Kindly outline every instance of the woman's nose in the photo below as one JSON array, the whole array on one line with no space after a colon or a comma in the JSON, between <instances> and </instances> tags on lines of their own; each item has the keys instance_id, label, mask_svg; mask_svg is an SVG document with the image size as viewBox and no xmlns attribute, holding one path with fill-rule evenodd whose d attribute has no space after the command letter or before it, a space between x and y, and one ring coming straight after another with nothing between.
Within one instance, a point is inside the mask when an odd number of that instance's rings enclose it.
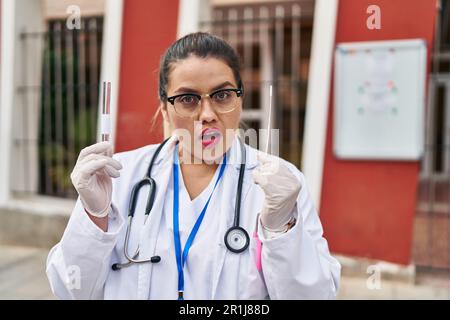
<instances>
[{"instance_id":1,"label":"woman's nose","mask_svg":"<svg viewBox=\"0 0 450 320\"><path fill-rule=\"evenodd\" d=\"M217 120L217 115L212 104L210 99L208 98L203 98L201 101L200 112L199 117L199 121L206 122L210 122L214 120Z\"/></svg>"}]
</instances>

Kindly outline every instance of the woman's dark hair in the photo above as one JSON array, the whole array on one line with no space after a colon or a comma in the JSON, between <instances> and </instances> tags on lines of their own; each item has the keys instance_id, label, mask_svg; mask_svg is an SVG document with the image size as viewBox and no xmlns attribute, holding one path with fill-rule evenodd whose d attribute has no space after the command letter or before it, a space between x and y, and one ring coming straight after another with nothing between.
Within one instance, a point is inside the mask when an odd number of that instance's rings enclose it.
<instances>
[{"instance_id":1,"label":"woman's dark hair","mask_svg":"<svg viewBox=\"0 0 450 320\"><path fill-rule=\"evenodd\" d=\"M243 89L243 86L240 74L240 64L238 55L232 47L224 40L216 36L203 32L195 32L187 35L174 42L167 50L161 59L159 73L159 97L161 101L166 102L167 100L167 88L171 64L177 61L185 59L192 55L202 58L213 57L223 61L232 69L238 88Z\"/></svg>"}]
</instances>

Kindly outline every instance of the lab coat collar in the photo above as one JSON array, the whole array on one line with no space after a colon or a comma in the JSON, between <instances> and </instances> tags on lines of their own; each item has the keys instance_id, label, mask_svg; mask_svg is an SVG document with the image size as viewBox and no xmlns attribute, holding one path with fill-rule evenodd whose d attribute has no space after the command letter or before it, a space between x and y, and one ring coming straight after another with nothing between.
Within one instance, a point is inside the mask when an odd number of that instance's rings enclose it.
<instances>
[{"instance_id":1,"label":"lab coat collar","mask_svg":"<svg viewBox=\"0 0 450 320\"><path fill-rule=\"evenodd\" d=\"M241 146L242 140L236 136L228 153L229 156L228 163L232 164L236 169L240 169L241 159L242 159L241 150ZM244 144L246 152L246 169L253 169L258 163L257 154L254 149L249 146Z\"/></svg>"},{"instance_id":2,"label":"lab coat collar","mask_svg":"<svg viewBox=\"0 0 450 320\"><path fill-rule=\"evenodd\" d=\"M174 147L177 141L177 137L175 136L171 136L167 142L163 147L154 162L154 165L160 165L163 161L163 163L167 163L167 160L170 160L172 156L172 153L174 149ZM148 156L145 162L149 164L152 158L154 153L158 147L160 145L158 144L154 145L152 146L154 146L154 150L152 150L151 155L149 158Z\"/></svg>"}]
</instances>

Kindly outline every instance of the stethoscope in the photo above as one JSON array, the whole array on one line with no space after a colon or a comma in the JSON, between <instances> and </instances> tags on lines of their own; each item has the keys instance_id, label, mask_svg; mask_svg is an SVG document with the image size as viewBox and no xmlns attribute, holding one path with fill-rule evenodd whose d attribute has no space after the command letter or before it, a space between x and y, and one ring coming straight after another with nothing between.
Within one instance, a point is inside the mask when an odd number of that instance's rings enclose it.
<instances>
[{"instance_id":1,"label":"stethoscope","mask_svg":"<svg viewBox=\"0 0 450 320\"><path fill-rule=\"evenodd\" d=\"M168 138L160 144L153 155L145 177L134 185L131 194L129 205L127 224L124 247L124 254L128 262L124 263L113 263L112 270L116 271L129 266L134 263L157 263L161 261L161 256L153 256L148 259L138 259L140 248L138 246L134 254L130 255L128 251L128 246L132 223L140 190L146 185L150 186L146 205L144 225L148 218L154 203L156 188L156 182L151 176L151 172L155 161L162 148L170 138ZM250 241L247 231L239 225L243 179L245 171L246 153L244 143L239 139L241 150L241 163L239 173L237 190L233 225L226 231L224 238L224 242L228 250L234 253L242 253L248 248Z\"/></svg>"}]
</instances>

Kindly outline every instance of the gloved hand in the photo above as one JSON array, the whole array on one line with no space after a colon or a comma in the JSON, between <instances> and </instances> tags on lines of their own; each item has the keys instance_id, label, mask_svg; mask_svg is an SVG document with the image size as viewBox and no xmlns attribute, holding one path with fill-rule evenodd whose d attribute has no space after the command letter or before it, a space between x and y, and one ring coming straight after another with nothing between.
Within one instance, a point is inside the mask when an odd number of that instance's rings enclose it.
<instances>
[{"instance_id":1,"label":"gloved hand","mask_svg":"<svg viewBox=\"0 0 450 320\"><path fill-rule=\"evenodd\" d=\"M262 188L265 194L265 198L260 216L261 222L264 228L269 231L275 232L279 232L287 230L286 224L292 219L292 211L296 203L297 198L301 189L301 183L293 173L277 158L264 153L260 152L258 158L261 164L253 170L252 175L253 181Z\"/></svg>"},{"instance_id":2,"label":"gloved hand","mask_svg":"<svg viewBox=\"0 0 450 320\"><path fill-rule=\"evenodd\" d=\"M90 214L97 217L105 217L108 213L111 205L112 197L112 179L121 176L118 170L122 169L122 165L116 160L112 158L112 145L108 142L101 142L84 148L80 153L77 162L71 174L71 180L80 197L80 199L86 211Z\"/></svg>"}]
</instances>

